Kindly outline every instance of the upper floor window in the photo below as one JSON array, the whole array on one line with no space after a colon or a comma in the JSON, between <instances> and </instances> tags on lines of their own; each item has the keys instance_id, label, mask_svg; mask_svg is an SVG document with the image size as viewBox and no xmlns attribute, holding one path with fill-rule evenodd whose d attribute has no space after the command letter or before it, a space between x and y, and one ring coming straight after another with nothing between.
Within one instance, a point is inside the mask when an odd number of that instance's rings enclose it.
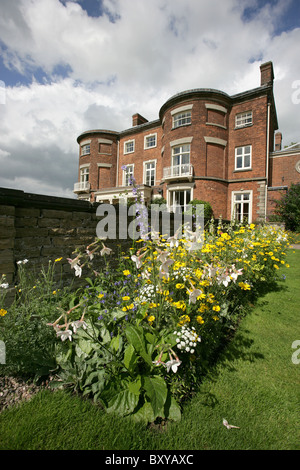
<instances>
[{"instance_id":1,"label":"upper floor window","mask_svg":"<svg viewBox=\"0 0 300 470\"><path fill-rule=\"evenodd\" d=\"M135 141L133 140L131 140L124 143L124 154L133 153L135 148Z\"/></svg>"},{"instance_id":2,"label":"upper floor window","mask_svg":"<svg viewBox=\"0 0 300 470\"><path fill-rule=\"evenodd\" d=\"M191 111L186 111L184 112L180 112L176 114L173 115L173 128L175 128L186 125L191 124Z\"/></svg>"},{"instance_id":3,"label":"upper floor window","mask_svg":"<svg viewBox=\"0 0 300 470\"><path fill-rule=\"evenodd\" d=\"M150 134L152 135L145 136L144 141L144 149L146 149L156 147L157 143L157 135L156 133L154 134Z\"/></svg>"},{"instance_id":4,"label":"upper floor window","mask_svg":"<svg viewBox=\"0 0 300 470\"><path fill-rule=\"evenodd\" d=\"M247 111L249 112L240 113L236 115L235 122L235 126L239 128L240 127L244 127L252 124L252 111Z\"/></svg>"},{"instance_id":5,"label":"upper floor window","mask_svg":"<svg viewBox=\"0 0 300 470\"><path fill-rule=\"evenodd\" d=\"M251 163L252 149L251 144L247 146L241 147L237 147L235 150L235 170L251 169Z\"/></svg>"},{"instance_id":6,"label":"upper floor window","mask_svg":"<svg viewBox=\"0 0 300 470\"><path fill-rule=\"evenodd\" d=\"M144 183L149 186L154 186L155 184L156 163L155 161L150 161L152 162L145 162L144 165Z\"/></svg>"},{"instance_id":7,"label":"upper floor window","mask_svg":"<svg viewBox=\"0 0 300 470\"><path fill-rule=\"evenodd\" d=\"M81 150L81 155L85 155L90 154L90 144L84 144L86 145L82 145Z\"/></svg>"},{"instance_id":8,"label":"upper floor window","mask_svg":"<svg viewBox=\"0 0 300 470\"><path fill-rule=\"evenodd\" d=\"M88 182L89 180L89 167L84 167L80 169L80 182L83 183Z\"/></svg>"}]
</instances>

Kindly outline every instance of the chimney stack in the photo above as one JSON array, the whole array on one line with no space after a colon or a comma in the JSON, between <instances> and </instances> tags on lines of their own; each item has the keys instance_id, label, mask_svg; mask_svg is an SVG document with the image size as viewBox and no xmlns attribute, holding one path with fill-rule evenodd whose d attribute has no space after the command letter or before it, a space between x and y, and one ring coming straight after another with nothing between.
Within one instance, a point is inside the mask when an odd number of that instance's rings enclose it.
<instances>
[{"instance_id":1,"label":"chimney stack","mask_svg":"<svg viewBox=\"0 0 300 470\"><path fill-rule=\"evenodd\" d=\"M135 126L143 124L148 122L148 120L139 114L137 113L132 116L132 126L135 127Z\"/></svg>"},{"instance_id":2,"label":"chimney stack","mask_svg":"<svg viewBox=\"0 0 300 470\"><path fill-rule=\"evenodd\" d=\"M275 135L275 151L280 151L282 148L282 134L281 132L277 132Z\"/></svg>"},{"instance_id":3,"label":"chimney stack","mask_svg":"<svg viewBox=\"0 0 300 470\"><path fill-rule=\"evenodd\" d=\"M261 76L261 86L266 85L273 85L274 76L273 65L271 61L265 63L260 66Z\"/></svg>"}]
</instances>

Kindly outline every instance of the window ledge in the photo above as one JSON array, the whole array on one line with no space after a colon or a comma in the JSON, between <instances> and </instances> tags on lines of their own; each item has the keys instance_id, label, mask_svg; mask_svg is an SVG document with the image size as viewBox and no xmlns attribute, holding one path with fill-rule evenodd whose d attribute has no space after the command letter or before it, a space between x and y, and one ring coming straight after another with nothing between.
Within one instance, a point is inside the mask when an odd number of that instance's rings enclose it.
<instances>
[{"instance_id":1,"label":"window ledge","mask_svg":"<svg viewBox=\"0 0 300 470\"><path fill-rule=\"evenodd\" d=\"M252 171L252 168L244 168L240 169L235 169L233 172L233 173L237 173L242 172Z\"/></svg>"},{"instance_id":2,"label":"window ledge","mask_svg":"<svg viewBox=\"0 0 300 470\"><path fill-rule=\"evenodd\" d=\"M247 124L240 126L235 126L234 130L245 129L245 128L252 127L253 125L253 123L249 124Z\"/></svg>"}]
</instances>

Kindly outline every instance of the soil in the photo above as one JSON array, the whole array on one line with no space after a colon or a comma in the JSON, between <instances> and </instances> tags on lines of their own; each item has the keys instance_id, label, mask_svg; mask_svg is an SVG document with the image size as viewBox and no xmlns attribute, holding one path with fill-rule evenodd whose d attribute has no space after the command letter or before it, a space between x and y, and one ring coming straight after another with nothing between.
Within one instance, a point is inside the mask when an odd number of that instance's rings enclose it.
<instances>
[{"instance_id":1,"label":"soil","mask_svg":"<svg viewBox=\"0 0 300 470\"><path fill-rule=\"evenodd\" d=\"M40 385L36 385L31 382L27 382L20 378L12 377L0 376L0 413L5 409L9 408L22 402L26 401L30 399L39 391L48 387L48 383L46 382Z\"/></svg>"}]
</instances>

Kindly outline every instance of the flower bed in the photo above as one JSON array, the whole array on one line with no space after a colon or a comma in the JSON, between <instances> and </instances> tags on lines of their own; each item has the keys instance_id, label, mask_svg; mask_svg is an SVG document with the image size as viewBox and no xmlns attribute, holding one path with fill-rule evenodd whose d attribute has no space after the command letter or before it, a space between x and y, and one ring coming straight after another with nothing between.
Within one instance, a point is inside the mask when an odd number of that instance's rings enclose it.
<instances>
[{"instance_id":1,"label":"flower bed","mask_svg":"<svg viewBox=\"0 0 300 470\"><path fill-rule=\"evenodd\" d=\"M78 253L76 258L68 260L76 276L83 276L92 265L94 256L105 256L106 265L102 272L91 271L94 275L87 277L87 286L73 294L68 306L55 321L50 323L59 339L56 348L56 360L58 367L59 384L66 384L101 402L106 411L132 416L136 419L151 423L157 418L180 420L182 402L193 393L229 333L235 329L241 316L246 313L250 301L254 300L260 292L276 279L278 269L285 264L285 250L288 244L287 234L283 230L265 226L256 226L252 224L245 226L230 225L224 232L220 225L216 230L211 227L205 234L185 231L185 238L180 238L175 235L166 239L155 232L134 243L130 254L123 254L120 258L119 271L111 272L109 266L110 249L100 240L89 246L85 253Z\"/></svg>"}]
</instances>

